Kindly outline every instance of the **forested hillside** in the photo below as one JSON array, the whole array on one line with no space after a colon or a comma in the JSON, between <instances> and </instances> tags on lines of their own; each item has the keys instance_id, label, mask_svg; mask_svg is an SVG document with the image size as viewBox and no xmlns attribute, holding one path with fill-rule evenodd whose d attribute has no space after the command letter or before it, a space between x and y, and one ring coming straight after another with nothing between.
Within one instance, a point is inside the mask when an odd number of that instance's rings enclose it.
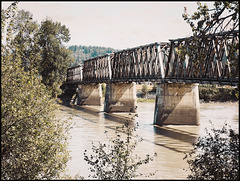
<instances>
[{"instance_id":1,"label":"forested hillside","mask_svg":"<svg viewBox=\"0 0 240 181\"><path fill-rule=\"evenodd\" d=\"M84 60L86 60L95 57L107 54L108 53L113 53L114 51L118 51L118 50L111 48L102 47L96 46L86 46L78 45L80 46L74 45L71 46L70 45L68 49L72 51L75 59L75 63L70 66L74 66L78 64L82 64Z\"/></svg>"}]
</instances>

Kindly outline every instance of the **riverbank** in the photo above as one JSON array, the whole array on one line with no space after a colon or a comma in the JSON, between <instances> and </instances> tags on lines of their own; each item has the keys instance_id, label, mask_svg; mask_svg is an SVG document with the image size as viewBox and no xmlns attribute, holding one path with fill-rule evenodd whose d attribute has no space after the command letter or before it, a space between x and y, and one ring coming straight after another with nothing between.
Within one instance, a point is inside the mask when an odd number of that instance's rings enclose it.
<instances>
[{"instance_id":1,"label":"riverbank","mask_svg":"<svg viewBox=\"0 0 240 181\"><path fill-rule=\"evenodd\" d=\"M228 102L228 101L232 102L236 102L239 100L237 96L238 94L239 96L239 92L238 88L229 86L225 86L207 85L202 85L200 86L199 87L199 99L205 102Z\"/></svg>"},{"instance_id":2,"label":"riverbank","mask_svg":"<svg viewBox=\"0 0 240 181\"><path fill-rule=\"evenodd\" d=\"M221 103L225 104L226 102L226 104L231 103L236 103L240 102L238 100L234 100L233 102L233 100L223 101L216 101L218 100L210 101L202 99L200 99L199 102L202 103L217 104L217 103L221 104ZM139 103L150 102L155 102L155 98L143 98L139 97L141 98L137 98L137 102Z\"/></svg>"},{"instance_id":3,"label":"riverbank","mask_svg":"<svg viewBox=\"0 0 240 181\"><path fill-rule=\"evenodd\" d=\"M140 102L155 102L155 98L143 98L140 97L138 98L137 99L138 104Z\"/></svg>"},{"instance_id":4,"label":"riverbank","mask_svg":"<svg viewBox=\"0 0 240 181\"><path fill-rule=\"evenodd\" d=\"M205 84L203 85L199 85L199 98L200 102L206 102L204 103L213 102L237 102L239 101L238 97L239 93L239 91L237 87L227 86L222 86ZM148 87L145 85L138 85L137 90L137 101L140 102L153 102L155 101L156 93L156 87L152 85L150 88L150 86Z\"/></svg>"}]
</instances>

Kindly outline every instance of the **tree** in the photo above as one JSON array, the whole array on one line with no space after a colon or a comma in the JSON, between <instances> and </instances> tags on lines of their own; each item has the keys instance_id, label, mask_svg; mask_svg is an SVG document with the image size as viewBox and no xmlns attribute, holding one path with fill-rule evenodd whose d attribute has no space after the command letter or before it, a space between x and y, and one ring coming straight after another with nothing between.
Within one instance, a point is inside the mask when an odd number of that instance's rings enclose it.
<instances>
[{"instance_id":1,"label":"tree","mask_svg":"<svg viewBox=\"0 0 240 181\"><path fill-rule=\"evenodd\" d=\"M13 20L13 32L15 48L13 51L16 52L21 55L22 62L25 69L26 70L39 67L40 55L40 49L38 44L38 40L36 34L38 33L39 27L39 26L36 21L33 21L32 15L30 12L23 10L19 10L15 18Z\"/></svg>"},{"instance_id":2,"label":"tree","mask_svg":"<svg viewBox=\"0 0 240 181\"><path fill-rule=\"evenodd\" d=\"M183 17L184 19L190 26L192 28L193 36L197 36L199 37L204 36L208 34L213 34L225 31L231 31L237 29L239 25L239 2L237 1L215 1L214 4L214 9L210 9L205 5L203 5L199 2L197 3L198 5L197 11L192 15L187 14L187 10L185 6Z\"/></svg>"},{"instance_id":3,"label":"tree","mask_svg":"<svg viewBox=\"0 0 240 181\"><path fill-rule=\"evenodd\" d=\"M138 142L141 141L134 133L136 127L130 127L130 123L128 119L122 127L116 127L115 133L117 137L113 138L109 138L109 144L99 142L99 146L92 145L93 155L87 156L87 150L85 150L84 155L84 160L88 162L91 165L90 170L94 174L92 175L90 174L91 177L96 178L102 180L129 180L142 174L137 174L137 169L143 164L147 164L154 159L147 153L146 158L141 160L137 155L133 156L133 152L136 147ZM121 133L125 133L122 136ZM157 156L155 152L155 156Z\"/></svg>"},{"instance_id":4,"label":"tree","mask_svg":"<svg viewBox=\"0 0 240 181\"><path fill-rule=\"evenodd\" d=\"M1 57L1 179L22 180L45 179L55 179L60 177L66 166L67 162L70 158L67 148L67 143L69 124L54 118L53 111L57 108L45 85L41 83L41 79L37 69L25 70L23 65L24 59L24 53L15 40L13 36L14 25L16 13L17 3L14 3L5 10L1 10L1 30L2 28ZM3 43L4 37L6 37L5 43ZM7 31L4 35L5 26ZM33 60L29 59L30 63Z\"/></svg>"},{"instance_id":5,"label":"tree","mask_svg":"<svg viewBox=\"0 0 240 181\"><path fill-rule=\"evenodd\" d=\"M239 180L239 134L237 134L231 129L226 129L227 123L221 128L223 129L218 129L212 128L212 133L209 132L205 137L199 137L197 143L193 144L194 148L191 152L184 157L189 165L189 168L191 172L188 176L188 179L195 180Z\"/></svg>"},{"instance_id":6,"label":"tree","mask_svg":"<svg viewBox=\"0 0 240 181\"><path fill-rule=\"evenodd\" d=\"M40 64L39 71L42 77L42 81L52 92L53 97L57 97L57 92L59 89L59 87L64 79L66 75L67 69L74 60L72 56L71 55L71 51L65 48L62 44L62 42L68 42L70 39L70 34L69 30L65 25L61 25L61 23L59 22L54 22L51 20L47 19L41 23L41 26L38 35L39 40L39 44L41 48L41 60Z\"/></svg>"},{"instance_id":7,"label":"tree","mask_svg":"<svg viewBox=\"0 0 240 181\"><path fill-rule=\"evenodd\" d=\"M32 14L27 11L22 10L17 13L11 24L12 24L12 30L13 40L15 45L15 49L10 50L12 51L20 55L21 55L22 63L25 69L28 70L33 68L37 68L39 70L39 74L43 77L42 81L48 88L52 92L52 96L56 97L57 94L61 94L59 86L60 86L65 77L67 69L70 65L70 63L74 61L71 52L62 45L62 42L68 42L70 39L70 35L69 30L65 26L58 22L55 23L50 20L43 21L41 27L35 22L37 21L33 21Z\"/></svg>"},{"instance_id":8,"label":"tree","mask_svg":"<svg viewBox=\"0 0 240 181\"><path fill-rule=\"evenodd\" d=\"M199 2L197 3L198 5L197 11L191 15L187 14L187 8L185 7L184 14L181 15L184 19L190 26L192 30L193 36L185 40L185 46L180 46L178 53L181 60L184 60L186 55L190 58L191 62L193 62L195 67L202 67L203 63L206 59L207 47L210 46L213 39L218 40L218 38L214 38L215 34L219 33L228 32L225 36L226 37L235 30L239 30L239 1L215 1L213 9L209 9L206 5L203 5ZM230 63L231 65L231 69L236 69L239 65L239 57L237 52L239 48L239 43L232 40L226 41L226 44L228 52ZM223 47L223 45L220 46Z\"/></svg>"}]
</instances>

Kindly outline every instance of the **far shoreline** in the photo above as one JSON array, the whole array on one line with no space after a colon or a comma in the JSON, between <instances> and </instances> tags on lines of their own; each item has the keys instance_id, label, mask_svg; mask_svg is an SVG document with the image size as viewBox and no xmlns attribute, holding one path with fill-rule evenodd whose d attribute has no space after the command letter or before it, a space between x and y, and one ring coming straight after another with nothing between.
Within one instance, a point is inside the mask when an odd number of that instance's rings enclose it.
<instances>
[{"instance_id":1,"label":"far shoreline","mask_svg":"<svg viewBox=\"0 0 240 181\"><path fill-rule=\"evenodd\" d=\"M218 104L216 103L222 104L235 103L239 103L239 100L233 101L232 100L226 101L206 101L201 99L199 100L200 104L204 104L202 103L207 104L207 103L212 104ZM150 102L155 103L155 98L140 98L138 97L137 99L137 103L141 103Z\"/></svg>"}]
</instances>

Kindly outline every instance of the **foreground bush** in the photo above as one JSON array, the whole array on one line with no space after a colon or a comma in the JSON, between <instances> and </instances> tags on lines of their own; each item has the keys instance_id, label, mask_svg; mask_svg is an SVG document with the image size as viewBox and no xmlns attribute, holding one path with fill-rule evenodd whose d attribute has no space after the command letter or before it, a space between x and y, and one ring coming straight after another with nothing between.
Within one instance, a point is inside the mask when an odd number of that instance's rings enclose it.
<instances>
[{"instance_id":1,"label":"foreground bush","mask_svg":"<svg viewBox=\"0 0 240 181\"><path fill-rule=\"evenodd\" d=\"M145 159L142 159L136 155L133 155L138 142L142 140L137 139L137 135L134 134L135 128L131 128L128 121L121 127L116 127L116 138L109 138L109 143L99 143L99 145L92 145L93 154L89 156L87 154L87 150L85 150L84 155L84 160L90 164L90 170L93 174L89 177L96 178L102 180L129 180L138 176L142 174L137 174L137 170L142 164L146 164L153 160L153 156L152 158L148 153Z\"/></svg>"},{"instance_id":2,"label":"foreground bush","mask_svg":"<svg viewBox=\"0 0 240 181\"><path fill-rule=\"evenodd\" d=\"M199 137L197 143L193 144L194 148L191 153L187 154L184 159L187 159L187 163L189 164L189 169L191 172L187 179L196 180L239 180L239 134L237 134L231 129L228 130L225 124L222 129L212 129L213 133L209 133L204 137Z\"/></svg>"},{"instance_id":3,"label":"foreground bush","mask_svg":"<svg viewBox=\"0 0 240 181\"><path fill-rule=\"evenodd\" d=\"M2 64L2 70L1 81L2 85L1 96L1 179L19 179L23 180L36 179L47 179L58 178L64 169L69 158L66 146L67 146L67 138L65 134L67 127L64 123L55 119L51 113L55 108L54 104L46 90L45 86L41 84L34 73L27 73L14 62L4 61Z\"/></svg>"}]
</instances>

